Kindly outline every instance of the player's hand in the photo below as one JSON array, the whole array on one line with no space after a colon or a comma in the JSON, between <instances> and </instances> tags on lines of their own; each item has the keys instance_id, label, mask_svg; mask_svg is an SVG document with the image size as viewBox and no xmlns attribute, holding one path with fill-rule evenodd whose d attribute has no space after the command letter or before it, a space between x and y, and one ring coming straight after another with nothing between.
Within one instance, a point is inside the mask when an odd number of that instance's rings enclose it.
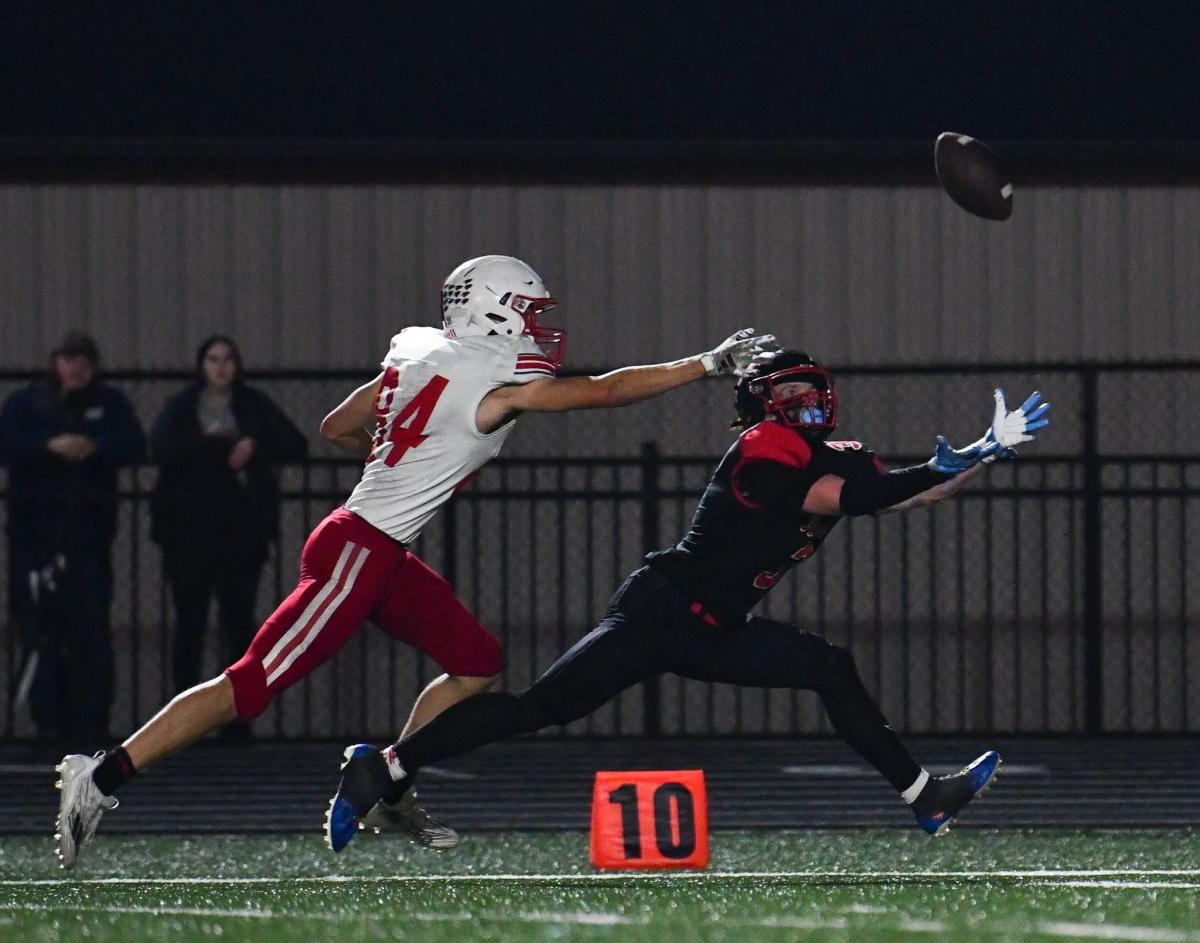
<instances>
[{"instance_id":1,"label":"player's hand","mask_svg":"<svg viewBox=\"0 0 1200 943\"><path fill-rule=\"evenodd\" d=\"M777 347L775 336L770 334L757 335L754 328L745 328L732 335L712 350L701 355L701 362L708 375L741 375L757 355Z\"/></svg>"},{"instance_id":2,"label":"player's hand","mask_svg":"<svg viewBox=\"0 0 1200 943\"><path fill-rule=\"evenodd\" d=\"M249 437L243 437L236 442L231 451L228 458L228 466L235 471L240 471L247 463L254 454L256 444L254 439Z\"/></svg>"},{"instance_id":3,"label":"player's hand","mask_svg":"<svg viewBox=\"0 0 1200 943\"><path fill-rule=\"evenodd\" d=\"M92 456L96 450L96 443L89 436L73 433L62 433L47 440L46 447L51 453L67 461L74 462L81 462Z\"/></svg>"},{"instance_id":4,"label":"player's hand","mask_svg":"<svg viewBox=\"0 0 1200 943\"><path fill-rule=\"evenodd\" d=\"M1050 403L1039 403L1041 398L1040 392L1033 392L1017 410L1008 411L1003 390L998 388L994 391L995 407L993 422L982 441L997 443L1006 450L1011 450L1014 446L1032 441L1036 438L1035 432L1047 426L1050 420L1044 416L1050 408Z\"/></svg>"},{"instance_id":5,"label":"player's hand","mask_svg":"<svg viewBox=\"0 0 1200 943\"><path fill-rule=\"evenodd\" d=\"M957 475L981 463L992 461L1006 449L994 441L988 442L982 439L962 449L955 450L944 436L938 435L935 454L927 463L929 467L940 474Z\"/></svg>"}]
</instances>

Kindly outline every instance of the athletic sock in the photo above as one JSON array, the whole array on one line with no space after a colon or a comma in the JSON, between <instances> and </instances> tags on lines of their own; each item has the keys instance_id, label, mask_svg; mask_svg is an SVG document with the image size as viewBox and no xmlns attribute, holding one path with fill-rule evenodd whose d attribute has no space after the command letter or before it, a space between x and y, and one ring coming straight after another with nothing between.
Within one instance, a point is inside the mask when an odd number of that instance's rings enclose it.
<instances>
[{"instance_id":1,"label":"athletic sock","mask_svg":"<svg viewBox=\"0 0 1200 943\"><path fill-rule=\"evenodd\" d=\"M915 802L930 781L931 777L927 770L922 768L920 774L912 784L906 789L901 792L901 797L905 803L910 805Z\"/></svg>"},{"instance_id":2,"label":"athletic sock","mask_svg":"<svg viewBox=\"0 0 1200 943\"><path fill-rule=\"evenodd\" d=\"M393 805L401 800L411 785L410 778L398 756L396 746L392 745L380 752L384 760L391 780L384 791L381 800L384 804Z\"/></svg>"},{"instance_id":3,"label":"athletic sock","mask_svg":"<svg viewBox=\"0 0 1200 943\"><path fill-rule=\"evenodd\" d=\"M123 746L118 746L107 754L93 772L93 780L98 789L105 795L112 795L114 791L134 776L137 770Z\"/></svg>"}]
</instances>

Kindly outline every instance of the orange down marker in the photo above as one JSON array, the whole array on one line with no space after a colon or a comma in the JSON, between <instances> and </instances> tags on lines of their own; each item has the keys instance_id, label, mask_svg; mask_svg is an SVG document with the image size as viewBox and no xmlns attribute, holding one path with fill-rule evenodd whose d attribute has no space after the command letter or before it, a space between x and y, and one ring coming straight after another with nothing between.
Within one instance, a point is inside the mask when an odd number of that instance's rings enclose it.
<instances>
[{"instance_id":1,"label":"orange down marker","mask_svg":"<svg viewBox=\"0 0 1200 943\"><path fill-rule=\"evenodd\" d=\"M706 868L709 862L706 791L703 770L672 771L599 771L595 777L591 824L590 858L594 867L606 869Z\"/></svg>"}]
</instances>

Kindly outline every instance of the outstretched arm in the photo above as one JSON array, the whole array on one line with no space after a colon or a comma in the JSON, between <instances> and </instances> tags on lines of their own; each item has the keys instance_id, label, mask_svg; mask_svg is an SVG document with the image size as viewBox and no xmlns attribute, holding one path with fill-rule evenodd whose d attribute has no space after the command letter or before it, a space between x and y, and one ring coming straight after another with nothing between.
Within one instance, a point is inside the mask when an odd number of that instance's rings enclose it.
<instances>
[{"instance_id":1,"label":"outstretched arm","mask_svg":"<svg viewBox=\"0 0 1200 943\"><path fill-rule=\"evenodd\" d=\"M1007 410L1002 389L994 393L995 409L992 427L976 443L959 450L954 450L943 436L938 436L935 455L922 465L896 470L877 476L866 475L851 479L828 475L814 483L805 499L804 510L810 513L858 515L904 511L925 507L952 496L980 472L984 465L996 460L1016 457L1015 446L1036 439L1035 432L1050 424L1045 416L1050 404L1039 404L1040 393L1035 392L1016 410Z\"/></svg>"},{"instance_id":2,"label":"outstretched arm","mask_svg":"<svg viewBox=\"0 0 1200 943\"><path fill-rule=\"evenodd\" d=\"M926 507L950 497L982 472L985 465L980 463L946 481L918 494L913 497L884 509L883 513L900 512Z\"/></svg>"},{"instance_id":3,"label":"outstretched arm","mask_svg":"<svg viewBox=\"0 0 1200 943\"><path fill-rule=\"evenodd\" d=\"M771 335L756 335L751 327L733 335L712 351L664 364L627 367L598 376L538 380L527 384L503 386L489 393L480 404L476 414L477 428L482 432L490 432L510 421L522 412L557 412L577 409L608 408L628 405L662 394L706 375L735 373L745 368L757 353L775 341Z\"/></svg>"},{"instance_id":4,"label":"outstretched arm","mask_svg":"<svg viewBox=\"0 0 1200 943\"><path fill-rule=\"evenodd\" d=\"M617 407L631 404L669 391L707 375L698 356L662 364L628 367L600 375L538 380L527 384L500 387L488 398L507 412L555 412L576 409Z\"/></svg>"}]
</instances>

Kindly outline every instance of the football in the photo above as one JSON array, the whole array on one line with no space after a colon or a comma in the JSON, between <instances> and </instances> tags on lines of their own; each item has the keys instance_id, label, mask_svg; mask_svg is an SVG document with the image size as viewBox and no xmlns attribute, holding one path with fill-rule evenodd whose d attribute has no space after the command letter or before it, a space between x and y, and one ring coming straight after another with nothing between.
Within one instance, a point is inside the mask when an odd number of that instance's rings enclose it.
<instances>
[{"instance_id":1,"label":"football","mask_svg":"<svg viewBox=\"0 0 1200 943\"><path fill-rule=\"evenodd\" d=\"M1013 189L1006 171L992 150L982 142L968 135L947 130L938 136L935 145L935 168L938 180L948 195L960 206L974 214L987 219L999 221L1008 219L1011 214Z\"/></svg>"}]
</instances>

